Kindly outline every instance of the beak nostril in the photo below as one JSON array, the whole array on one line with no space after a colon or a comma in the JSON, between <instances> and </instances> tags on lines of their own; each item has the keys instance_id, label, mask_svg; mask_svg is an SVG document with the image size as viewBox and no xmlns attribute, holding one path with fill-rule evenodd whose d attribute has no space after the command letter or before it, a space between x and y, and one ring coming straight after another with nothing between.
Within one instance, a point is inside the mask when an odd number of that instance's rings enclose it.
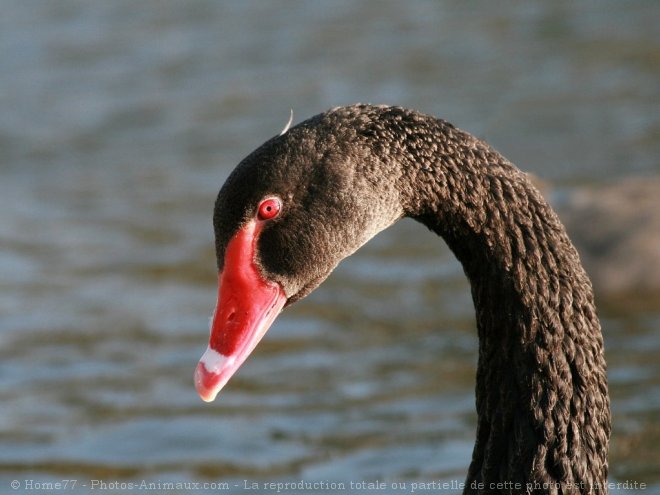
<instances>
[{"instance_id":1,"label":"beak nostril","mask_svg":"<svg viewBox=\"0 0 660 495\"><path fill-rule=\"evenodd\" d=\"M233 321L236 315L236 313L237 312L233 311L228 315L227 320L229 322Z\"/></svg>"}]
</instances>

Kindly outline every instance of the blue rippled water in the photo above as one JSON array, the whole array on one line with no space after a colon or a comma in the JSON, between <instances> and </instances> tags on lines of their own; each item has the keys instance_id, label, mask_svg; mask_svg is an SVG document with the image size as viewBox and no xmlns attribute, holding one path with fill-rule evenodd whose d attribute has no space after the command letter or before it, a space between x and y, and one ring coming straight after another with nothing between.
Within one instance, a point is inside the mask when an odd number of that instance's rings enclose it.
<instances>
[{"instance_id":1,"label":"blue rippled water","mask_svg":"<svg viewBox=\"0 0 660 495\"><path fill-rule=\"evenodd\" d=\"M564 189L660 172L660 35L660 8L653 2L532 2L507 6L488 2L297 2L129 1L93 2L68 0L55 2L3 1L0 33L0 492L7 493L15 480L20 492L70 478L77 480L76 493L93 492L93 480L132 494L129 483L216 483L194 493L243 492L257 482L255 493L275 493L265 482L385 482L389 493L411 492L412 483L463 482L470 459L476 421L473 396L477 346L472 303L462 270L444 244L415 223L406 221L383 233L342 265L317 293L283 313L262 344L215 403L203 404L195 393L191 374L204 349L216 290L211 215L216 192L239 159L281 129L293 107L296 122L329 107L358 101L399 104L441 116L489 141L519 166ZM608 355L614 422L611 459L611 481L647 483L646 493L660 492L659 365L660 310L603 302L600 307ZM167 490L163 493L191 493L190 485ZM634 493L622 484L611 493Z\"/></svg>"}]
</instances>

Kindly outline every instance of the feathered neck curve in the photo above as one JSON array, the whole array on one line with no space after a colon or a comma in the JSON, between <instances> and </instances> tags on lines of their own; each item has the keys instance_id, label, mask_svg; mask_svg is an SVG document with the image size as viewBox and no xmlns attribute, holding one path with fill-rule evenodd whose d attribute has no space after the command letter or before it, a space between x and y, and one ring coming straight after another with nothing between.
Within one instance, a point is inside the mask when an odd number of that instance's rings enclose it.
<instances>
[{"instance_id":1,"label":"feathered neck curve","mask_svg":"<svg viewBox=\"0 0 660 495\"><path fill-rule=\"evenodd\" d=\"M439 119L399 108L359 106L342 112L355 112L355 137L365 144L394 183L406 216L413 217L443 237L462 264L471 284L479 338L479 353L476 388L478 421L477 437L466 485L465 493L606 493L607 459L610 430L610 414L602 336L595 310L591 284L559 219L525 175L485 143ZM362 171L374 183L381 182L377 169L367 163Z\"/></svg>"}]
</instances>

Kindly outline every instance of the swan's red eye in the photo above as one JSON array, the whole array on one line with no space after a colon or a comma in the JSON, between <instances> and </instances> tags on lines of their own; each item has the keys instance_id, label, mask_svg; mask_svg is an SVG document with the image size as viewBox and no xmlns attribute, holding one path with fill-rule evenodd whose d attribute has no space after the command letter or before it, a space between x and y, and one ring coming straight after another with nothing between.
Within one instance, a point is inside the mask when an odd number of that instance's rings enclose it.
<instances>
[{"instance_id":1,"label":"swan's red eye","mask_svg":"<svg viewBox=\"0 0 660 495\"><path fill-rule=\"evenodd\" d=\"M261 220L268 220L276 217L279 213L281 209L281 202L278 198L272 197L266 199L261 202L258 208L258 218Z\"/></svg>"}]
</instances>

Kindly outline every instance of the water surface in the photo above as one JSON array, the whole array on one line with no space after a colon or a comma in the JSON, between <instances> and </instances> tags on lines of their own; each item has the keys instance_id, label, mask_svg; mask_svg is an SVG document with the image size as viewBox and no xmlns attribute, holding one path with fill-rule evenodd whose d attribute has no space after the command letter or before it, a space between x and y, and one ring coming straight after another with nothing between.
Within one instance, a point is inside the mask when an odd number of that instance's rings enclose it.
<instances>
[{"instance_id":1,"label":"water surface","mask_svg":"<svg viewBox=\"0 0 660 495\"><path fill-rule=\"evenodd\" d=\"M284 4L273 2L62 2L6 2L0 20L0 353L0 491L6 492L12 480L46 482L76 478L79 492L91 491L91 480L120 483L181 481L227 483L230 491L244 492L245 480L260 483L258 492L273 493L262 484L271 481L397 482L464 481L470 459L476 423L473 395L477 345L469 288L458 263L441 241L413 221L405 221L379 236L341 266L315 294L282 314L257 350L214 404L203 404L195 393L191 374L204 349L216 290L211 215L216 192L238 160L281 128L293 106L297 121L332 106L360 101L398 103L443 117L489 141L519 166L565 188L660 172L659 8L652 2L538 3L505 8L491 4L405 2L323 2ZM614 421L610 479L643 482L660 492L659 309L635 310L601 301L600 310L607 349Z\"/></svg>"}]
</instances>

